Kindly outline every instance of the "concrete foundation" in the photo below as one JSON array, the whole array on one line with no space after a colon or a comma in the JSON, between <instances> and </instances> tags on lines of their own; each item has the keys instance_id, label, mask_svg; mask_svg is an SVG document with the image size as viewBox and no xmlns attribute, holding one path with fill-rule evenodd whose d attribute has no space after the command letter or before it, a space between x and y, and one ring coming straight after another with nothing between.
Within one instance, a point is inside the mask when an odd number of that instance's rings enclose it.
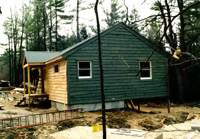
<instances>
[{"instance_id":1,"label":"concrete foundation","mask_svg":"<svg viewBox=\"0 0 200 139\"><path fill-rule=\"evenodd\" d=\"M84 110L82 111L96 111L101 109L101 103L98 103L94 104L86 104L74 105L70 106L71 109L75 109L80 108ZM115 102L107 102L106 105L106 109L110 109L123 108L125 107L124 101L119 101Z\"/></svg>"},{"instance_id":2,"label":"concrete foundation","mask_svg":"<svg viewBox=\"0 0 200 139\"><path fill-rule=\"evenodd\" d=\"M82 109L84 111L96 111L101 109L101 103L89 104L83 104L73 105L69 106L69 105L53 101L51 101L51 106L57 109L58 110L76 109ZM125 106L124 101L117 101L115 102L108 102L106 103L106 107L107 111L109 109L124 108Z\"/></svg>"},{"instance_id":3,"label":"concrete foundation","mask_svg":"<svg viewBox=\"0 0 200 139\"><path fill-rule=\"evenodd\" d=\"M58 110L65 110L69 109L68 106L67 104L66 106L66 104L53 101L51 101L51 107L56 108Z\"/></svg>"}]
</instances>

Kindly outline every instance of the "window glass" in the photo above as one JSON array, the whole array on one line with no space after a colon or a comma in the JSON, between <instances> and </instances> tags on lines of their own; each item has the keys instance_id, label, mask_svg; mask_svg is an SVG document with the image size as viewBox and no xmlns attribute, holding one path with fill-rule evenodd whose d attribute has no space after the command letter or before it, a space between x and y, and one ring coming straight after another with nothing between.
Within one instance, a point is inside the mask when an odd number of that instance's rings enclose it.
<instances>
[{"instance_id":1,"label":"window glass","mask_svg":"<svg viewBox=\"0 0 200 139\"><path fill-rule=\"evenodd\" d=\"M90 62L79 62L79 68L82 69L89 69L90 67Z\"/></svg>"},{"instance_id":2,"label":"window glass","mask_svg":"<svg viewBox=\"0 0 200 139\"><path fill-rule=\"evenodd\" d=\"M141 63L141 68L144 69L150 69L150 63L148 62L141 62L140 65Z\"/></svg>"},{"instance_id":3,"label":"window glass","mask_svg":"<svg viewBox=\"0 0 200 139\"><path fill-rule=\"evenodd\" d=\"M149 70L141 70L141 77L150 77L150 73Z\"/></svg>"},{"instance_id":4,"label":"window glass","mask_svg":"<svg viewBox=\"0 0 200 139\"><path fill-rule=\"evenodd\" d=\"M86 76L90 76L90 70L79 70L79 76L84 76L82 77Z\"/></svg>"},{"instance_id":5,"label":"window glass","mask_svg":"<svg viewBox=\"0 0 200 139\"><path fill-rule=\"evenodd\" d=\"M79 61L78 64L78 78L81 79L92 78L92 76L91 73L92 75L91 62L89 61Z\"/></svg>"},{"instance_id":6,"label":"window glass","mask_svg":"<svg viewBox=\"0 0 200 139\"><path fill-rule=\"evenodd\" d=\"M54 72L59 72L59 67L60 66L56 65L54 67Z\"/></svg>"},{"instance_id":7,"label":"window glass","mask_svg":"<svg viewBox=\"0 0 200 139\"><path fill-rule=\"evenodd\" d=\"M149 62L140 62L140 79L152 79L151 70L151 62L147 61Z\"/></svg>"}]
</instances>

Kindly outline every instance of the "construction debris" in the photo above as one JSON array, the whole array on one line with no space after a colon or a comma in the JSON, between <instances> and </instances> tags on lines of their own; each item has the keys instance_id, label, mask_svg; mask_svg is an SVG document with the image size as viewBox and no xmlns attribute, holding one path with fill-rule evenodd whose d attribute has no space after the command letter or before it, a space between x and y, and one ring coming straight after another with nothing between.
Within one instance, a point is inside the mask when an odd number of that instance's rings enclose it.
<instances>
[{"instance_id":1,"label":"construction debris","mask_svg":"<svg viewBox=\"0 0 200 139\"><path fill-rule=\"evenodd\" d=\"M152 107L141 105L142 111L138 113L138 112L126 110L119 110L108 112L106 112L107 126L109 128L116 129L111 131L116 134L110 135L113 137L119 137L119 139L123 139L120 136L140 137L135 135L143 132L131 131L134 129L139 129L145 132L150 133L148 132L154 133L154 131L160 130L158 135L157 133L147 137L154 139L157 137L163 136L163 139L168 135L163 131L167 127L171 129L176 130L176 128L173 128L169 125L180 123L190 120L194 119L198 119L200 116L200 108L196 107L184 106L172 106L171 113L167 113L165 106ZM36 138L49 138L49 134L63 130L69 129L73 129L73 127L82 126L90 127L86 129L92 131L92 125L101 124L101 112L84 112L84 116L81 118L59 122L53 125L37 126L37 127L24 130L9 130L9 133L1 132L0 130L0 138L3 136L12 138L14 136L16 137L29 138L37 136ZM13 105L22 98L23 94L23 89L17 87L17 89L9 92L7 91L1 91L0 94L1 105L5 109L0 111L0 119L7 118L22 116L26 117L26 115L38 114L46 112L48 113L52 111L45 109L34 108L30 111L20 107L16 107ZM195 129L200 128L195 124L193 125L186 125L188 126L187 130ZM187 133L189 137L200 133L194 133ZM55 116L58 120L59 114ZM47 119L45 117L40 119L44 120ZM126 130L122 130L122 128L126 128ZM95 132L100 136L99 132ZM42 131L45 134L41 135ZM176 127L181 129L183 127ZM6 123L4 121L4 126ZM125 135L118 135L123 134ZM50 132L47 131L50 130Z\"/></svg>"},{"instance_id":2,"label":"construction debris","mask_svg":"<svg viewBox=\"0 0 200 139\"><path fill-rule=\"evenodd\" d=\"M1 105L0 106L0 110L3 110L3 107L5 106Z\"/></svg>"},{"instance_id":3,"label":"construction debris","mask_svg":"<svg viewBox=\"0 0 200 139\"><path fill-rule=\"evenodd\" d=\"M196 121L191 124L191 129L200 131L200 121Z\"/></svg>"},{"instance_id":4,"label":"construction debris","mask_svg":"<svg viewBox=\"0 0 200 139\"><path fill-rule=\"evenodd\" d=\"M14 91L14 93L24 93L24 88L16 88L12 91Z\"/></svg>"},{"instance_id":5,"label":"construction debris","mask_svg":"<svg viewBox=\"0 0 200 139\"><path fill-rule=\"evenodd\" d=\"M154 120L150 118L146 118L144 119L140 122L137 124L139 125L145 128L145 129L149 131L161 128L163 125L162 123L157 122Z\"/></svg>"},{"instance_id":6,"label":"construction debris","mask_svg":"<svg viewBox=\"0 0 200 139\"><path fill-rule=\"evenodd\" d=\"M83 120L75 120L71 119L73 120L69 120L58 122L57 126L59 131L70 128L77 126L81 126L90 125L88 123Z\"/></svg>"},{"instance_id":7,"label":"construction debris","mask_svg":"<svg viewBox=\"0 0 200 139\"><path fill-rule=\"evenodd\" d=\"M9 81L1 80L0 81L0 87L9 87L10 85Z\"/></svg>"},{"instance_id":8,"label":"construction debris","mask_svg":"<svg viewBox=\"0 0 200 139\"><path fill-rule=\"evenodd\" d=\"M106 120L107 118L107 126L110 128L118 128L116 129L123 128L129 128L132 127L128 124L127 115L123 115L123 112L120 113L119 111L119 113L115 112L109 112L111 113L107 113ZM97 117L94 123L94 124L99 123L101 123L102 118L100 117L102 116L98 117Z\"/></svg>"},{"instance_id":9,"label":"construction debris","mask_svg":"<svg viewBox=\"0 0 200 139\"><path fill-rule=\"evenodd\" d=\"M166 115L163 121L163 124L170 125L171 124L182 123L186 121L188 117L189 113L187 112L177 112L171 115L167 116Z\"/></svg>"},{"instance_id":10,"label":"construction debris","mask_svg":"<svg viewBox=\"0 0 200 139\"><path fill-rule=\"evenodd\" d=\"M108 115L107 126L110 128L118 128L116 129L121 128L129 128L132 126L129 125L126 117L122 117L114 115Z\"/></svg>"},{"instance_id":11,"label":"construction debris","mask_svg":"<svg viewBox=\"0 0 200 139\"><path fill-rule=\"evenodd\" d=\"M191 121L185 121L187 122L177 124L169 125L165 125L161 128L157 130L149 131L134 129L117 129L107 128L107 138L112 139L159 139L199 139L200 137L200 132L196 130L191 129L191 125L194 123L199 123L200 125L200 121L197 119L195 119ZM49 138L50 137L54 139L67 138L78 139L82 138L91 139L101 139L102 137L102 132L92 132L92 127L86 126L77 126L72 128L57 132L50 134Z\"/></svg>"},{"instance_id":12,"label":"construction debris","mask_svg":"<svg viewBox=\"0 0 200 139\"><path fill-rule=\"evenodd\" d=\"M49 139L49 136L50 134L55 132L59 130L58 129L57 126L53 125L46 125L44 126L39 126L35 132L34 131L33 136L38 138L39 139Z\"/></svg>"},{"instance_id":13,"label":"construction debris","mask_svg":"<svg viewBox=\"0 0 200 139\"><path fill-rule=\"evenodd\" d=\"M8 81L0 80L0 91L9 91L13 89L14 89L14 88L10 86L10 82Z\"/></svg>"},{"instance_id":14,"label":"construction debris","mask_svg":"<svg viewBox=\"0 0 200 139\"><path fill-rule=\"evenodd\" d=\"M121 135L132 136L141 137L145 135L146 133L147 135L147 131L135 129L120 129L116 130L110 133L112 134Z\"/></svg>"}]
</instances>

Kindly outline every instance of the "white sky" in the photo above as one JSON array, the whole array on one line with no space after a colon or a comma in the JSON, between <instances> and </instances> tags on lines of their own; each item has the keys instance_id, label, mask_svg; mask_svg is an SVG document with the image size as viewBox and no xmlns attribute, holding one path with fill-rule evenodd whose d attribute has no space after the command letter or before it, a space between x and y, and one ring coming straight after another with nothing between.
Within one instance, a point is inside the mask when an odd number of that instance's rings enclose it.
<instances>
[{"instance_id":1,"label":"white sky","mask_svg":"<svg viewBox=\"0 0 200 139\"><path fill-rule=\"evenodd\" d=\"M13 13L17 13L16 12L20 14L20 10L22 6L24 3L28 3L29 0L0 0L0 4L2 11L2 15L0 15L0 44L5 43L3 44L7 43L7 38L4 34L3 31L4 33L3 23L6 19L8 17L11 15L11 10ZM144 18L152 14L152 12L150 9L150 8L155 0L124 0L126 1L126 5L130 8L128 9L136 8L140 17L140 18ZM80 24L89 25L87 26L94 25L92 26L96 25L96 20L95 16L94 11L92 8L91 10L87 10L80 12ZM71 33L73 30L75 33L75 20L72 25L64 26L62 28L60 32L62 34L68 34L69 31ZM109 8L110 2L110 0L104 0L103 7L101 5L99 8L99 12L100 19L103 19L105 15L103 14L102 9L102 8L106 8L105 9ZM72 10L71 9L76 7L76 0L70 0L70 6L66 7L66 9ZM84 1L88 1L83 3L82 6L83 7L89 3L93 3L97 0L82 0ZM5 45L4 47L0 45L0 54L2 54L5 48ZM123 0L118 0L119 3L123 3ZM104 26L105 26L105 24L101 25Z\"/></svg>"}]
</instances>

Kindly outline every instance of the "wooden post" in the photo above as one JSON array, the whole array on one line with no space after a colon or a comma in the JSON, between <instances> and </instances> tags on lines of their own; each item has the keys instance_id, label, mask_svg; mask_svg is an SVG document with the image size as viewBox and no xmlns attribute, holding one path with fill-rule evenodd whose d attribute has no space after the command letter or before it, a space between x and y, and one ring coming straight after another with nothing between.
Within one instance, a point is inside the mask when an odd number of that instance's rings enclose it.
<instances>
[{"instance_id":1,"label":"wooden post","mask_svg":"<svg viewBox=\"0 0 200 139\"><path fill-rule=\"evenodd\" d=\"M169 97L167 103L168 103L167 106L168 110L168 113L170 113L170 109L171 103Z\"/></svg>"},{"instance_id":2,"label":"wooden post","mask_svg":"<svg viewBox=\"0 0 200 139\"><path fill-rule=\"evenodd\" d=\"M25 79L26 79L25 75L26 77L25 72L25 68L23 66L23 80L24 92L24 96L26 92L26 82Z\"/></svg>"},{"instance_id":3,"label":"wooden post","mask_svg":"<svg viewBox=\"0 0 200 139\"><path fill-rule=\"evenodd\" d=\"M167 85L168 89L167 94L168 92L167 101L167 108L169 114L170 112L170 108L171 104L170 99L170 68L169 70L170 66L169 68L170 63L170 59L168 59L168 68L167 66L168 70L168 76Z\"/></svg>"},{"instance_id":4,"label":"wooden post","mask_svg":"<svg viewBox=\"0 0 200 139\"><path fill-rule=\"evenodd\" d=\"M28 99L29 103L28 105L30 108L30 96L31 92L30 87L31 87L30 74L30 67L28 65L28 95L29 99L28 97L29 101Z\"/></svg>"},{"instance_id":5,"label":"wooden post","mask_svg":"<svg viewBox=\"0 0 200 139\"><path fill-rule=\"evenodd\" d=\"M42 94L44 94L44 70L42 66L41 69L41 73L42 85Z\"/></svg>"}]
</instances>

